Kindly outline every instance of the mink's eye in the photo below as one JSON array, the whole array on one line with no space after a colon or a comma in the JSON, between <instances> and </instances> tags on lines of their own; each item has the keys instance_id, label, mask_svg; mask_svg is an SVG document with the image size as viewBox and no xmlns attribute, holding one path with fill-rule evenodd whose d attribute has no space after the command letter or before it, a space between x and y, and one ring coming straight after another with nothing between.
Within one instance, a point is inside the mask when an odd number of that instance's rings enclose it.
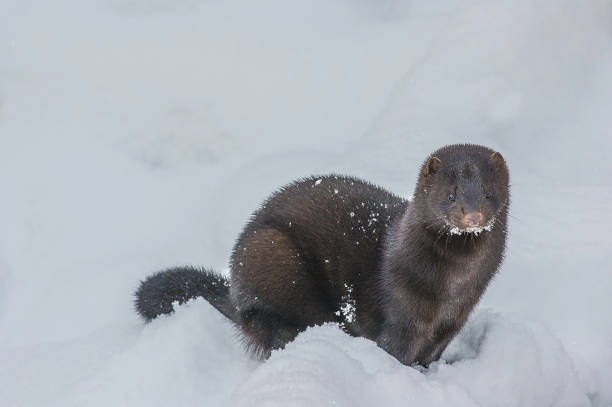
<instances>
[{"instance_id":1,"label":"mink's eye","mask_svg":"<svg viewBox=\"0 0 612 407\"><path fill-rule=\"evenodd\" d=\"M451 202L455 202L456 200L456 196L454 194L450 194L449 197L449 201Z\"/></svg>"}]
</instances>

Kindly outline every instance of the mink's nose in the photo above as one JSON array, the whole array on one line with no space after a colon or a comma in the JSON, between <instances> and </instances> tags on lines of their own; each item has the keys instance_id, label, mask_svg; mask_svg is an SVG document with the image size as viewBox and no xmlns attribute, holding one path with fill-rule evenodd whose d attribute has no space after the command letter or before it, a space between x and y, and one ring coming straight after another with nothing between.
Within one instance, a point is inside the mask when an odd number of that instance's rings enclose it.
<instances>
[{"instance_id":1,"label":"mink's nose","mask_svg":"<svg viewBox=\"0 0 612 407\"><path fill-rule=\"evenodd\" d=\"M476 227L480 226L483 220L483 215L479 212L471 212L467 214L466 214L463 219L464 223L469 227Z\"/></svg>"}]
</instances>

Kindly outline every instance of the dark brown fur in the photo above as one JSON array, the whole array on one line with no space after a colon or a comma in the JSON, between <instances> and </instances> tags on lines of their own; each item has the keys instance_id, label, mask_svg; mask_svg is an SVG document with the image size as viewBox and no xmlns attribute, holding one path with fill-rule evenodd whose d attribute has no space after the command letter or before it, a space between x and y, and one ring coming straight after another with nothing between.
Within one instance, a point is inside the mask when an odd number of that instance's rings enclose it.
<instances>
[{"instance_id":1,"label":"dark brown fur","mask_svg":"<svg viewBox=\"0 0 612 407\"><path fill-rule=\"evenodd\" d=\"M381 188L354 178L342 176L312 177L300 180L278 191L255 213L237 240L231 258L231 275L227 306L215 298L218 310L233 309L231 319L241 328L249 348L262 357L267 357L273 349L281 348L307 327L327 322L338 322L350 334L370 338L405 364L419 363L425 365L439 358L448 343L461 327L500 265L505 247L507 209L509 201L508 171L501 155L479 145L452 145L438 150L423 164L413 199L410 203ZM474 233L453 234L450 230L465 231L464 214L479 210L490 230ZM448 202L451 194L457 197L455 202Z\"/></svg>"}]
</instances>

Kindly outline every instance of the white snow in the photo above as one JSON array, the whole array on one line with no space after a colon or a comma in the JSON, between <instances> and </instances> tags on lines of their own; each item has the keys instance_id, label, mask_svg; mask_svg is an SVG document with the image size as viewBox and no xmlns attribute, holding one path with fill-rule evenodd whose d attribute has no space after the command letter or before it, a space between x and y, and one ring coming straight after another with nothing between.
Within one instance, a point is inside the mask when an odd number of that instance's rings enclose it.
<instances>
[{"instance_id":1,"label":"white snow","mask_svg":"<svg viewBox=\"0 0 612 407\"><path fill-rule=\"evenodd\" d=\"M454 226L449 229L449 233L455 235L462 235L465 233L472 233L477 236L484 231L491 231L493 227L495 222L495 218L492 218L485 226L481 227L469 227L464 229Z\"/></svg>"},{"instance_id":2,"label":"white snow","mask_svg":"<svg viewBox=\"0 0 612 407\"><path fill-rule=\"evenodd\" d=\"M612 93L612 7L608 1L522 0L416 2L407 0L315 0L306 2L226 0L0 0L0 403L4 406L373 406L588 406L612 406L612 235L612 163L609 159ZM145 325L133 313L132 294L140 279L161 268L182 264L202 264L224 272L235 238L253 210L278 186L309 174L346 173L372 181L406 197L412 193L420 164L434 149L451 142L477 142L502 151L511 169L512 193L509 245L503 266L467 325L443 355L443 360L426 370L403 366L370 341L348 336L336 325L311 328L264 363L246 357L235 329L204 300L179 306L174 314Z\"/></svg>"},{"instance_id":3,"label":"white snow","mask_svg":"<svg viewBox=\"0 0 612 407\"><path fill-rule=\"evenodd\" d=\"M354 286L344 283L344 293L341 298L341 302L339 308L334 314L342 318L342 321L338 324L342 328L349 328L346 324L350 324L355 321L357 312L356 303L353 293Z\"/></svg>"}]
</instances>

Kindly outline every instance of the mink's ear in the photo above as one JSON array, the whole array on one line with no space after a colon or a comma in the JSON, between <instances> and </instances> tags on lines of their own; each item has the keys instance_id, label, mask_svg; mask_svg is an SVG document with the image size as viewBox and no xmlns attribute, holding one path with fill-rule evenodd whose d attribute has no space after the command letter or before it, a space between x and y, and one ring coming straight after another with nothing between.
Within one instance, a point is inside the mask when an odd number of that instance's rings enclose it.
<instances>
[{"instance_id":1,"label":"mink's ear","mask_svg":"<svg viewBox=\"0 0 612 407\"><path fill-rule=\"evenodd\" d=\"M425 165L424 171L424 175L427 177L436 173L442 168L443 164L443 162L437 157L433 156L431 157L430 157Z\"/></svg>"},{"instance_id":2,"label":"mink's ear","mask_svg":"<svg viewBox=\"0 0 612 407\"><path fill-rule=\"evenodd\" d=\"M505 161L501 153L497 152L493 152L490 156L490 160L496 167L501 168L505 166Z\"/></svg>"}]
</instances>

